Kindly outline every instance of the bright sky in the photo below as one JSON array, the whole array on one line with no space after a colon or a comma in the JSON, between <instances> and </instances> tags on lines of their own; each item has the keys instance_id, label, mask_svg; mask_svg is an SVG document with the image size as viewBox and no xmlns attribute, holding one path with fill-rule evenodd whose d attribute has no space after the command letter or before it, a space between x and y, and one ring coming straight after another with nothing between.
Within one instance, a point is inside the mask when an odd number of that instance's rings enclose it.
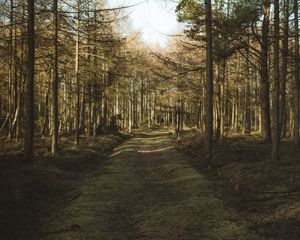
<instances>
[{"instance_id":1,"label":"bright sky","mask_svg":"<svg viewBox=\"0 0 300 240\"><path fill-rule=\"evenodd\" d=\"M168 41L171 37L166 35L174 35L181 29L176 19L175 8L176 4L169 1L161 0L150 0L146 1L140 0L107 0L109 5L109 6L113 7L131 5L136 4L142 2L143 3L137 6L127 9L125 13L129 14L129 19L134 30L141 32L142 38L146 43L150 45L154 45L158 44L162 47L166 46Z\"/></svg>"}]
</instances>

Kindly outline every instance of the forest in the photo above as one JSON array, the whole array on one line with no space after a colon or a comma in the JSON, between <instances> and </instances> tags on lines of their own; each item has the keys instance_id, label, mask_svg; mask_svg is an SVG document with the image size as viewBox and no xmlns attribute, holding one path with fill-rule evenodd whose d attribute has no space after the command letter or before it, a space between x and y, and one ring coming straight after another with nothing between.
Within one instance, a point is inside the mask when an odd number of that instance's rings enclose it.
<instances>
[{"instance_id":1,"label":"forest","mask_svg":"<svg viewBox=\"0 0 300 240\"><path fill-rule=\"evenodd\" d=\"M123 239L191 239L223 240L230 239L293 240L300 239L300 172L299 107L300 101L299 0L168 0L122 1L117 7L104 0L0 0L0 239L10 240L102 239L106 240ZM147 44L143 39L142 33L131 26L130 15L138 6L149 6L149 2L167 9L170 3L176 8L170 10L176 17L180 29L174 34L159 33L168 38L167 46Z\"/></svg>"}]
</instances>

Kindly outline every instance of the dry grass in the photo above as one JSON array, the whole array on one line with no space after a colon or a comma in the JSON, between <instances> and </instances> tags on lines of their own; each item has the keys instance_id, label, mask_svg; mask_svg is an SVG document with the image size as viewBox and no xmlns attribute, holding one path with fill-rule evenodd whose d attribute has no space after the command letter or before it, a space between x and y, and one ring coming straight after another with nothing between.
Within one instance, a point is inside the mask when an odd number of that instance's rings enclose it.
<instances>
[{"instance_id":1,"label":"dry grass","mask_svg":"<svg viewBox=\"0 0 300 240\"><path fill-rule=\"evenodd\" d=\"M300 178L299 174L300 170L300 153L299 149L287 143L283 143L281 150L281 160L277 163L270 161L270 152L271 146L265 143L256 137L241 137L237 136L223 139L223 141L215 145L214 150L214 155L211 168L207 170L205 162L196 156L204 156L204 142L201 134L194 132L192 133L186 133L179 142L178 147L190 155L195 157L191 162L200 172L205 173L214 184L215 189L220 193L220 197L240 212L245 219L252 224L252 228L261 236L261 239L300 239Z\"/></svg>"},{"instance_id":2,"label":"dry grass","mask_svg":"<svg viewBox=\"0 0 300 240\"><path fill-rule=\"evenodd\" d=\"M52 157L49 152L50 138L36 139L36 150L34 159L30 164L22 162L21 145L14 144L3 141L1 143L2 154L0 156L0 239L10 240L27 239L39 239L39 228L53 212L65 206L79 195L77 185L93 173L94 169L104 164L108 152L115 146L122 142L127 137L121 136L105 135L107 136L98 137L88 142L84 141L78 146L74 148L72 139L67 138L63 138L61 144L62 147L58 156Z\"/></svg>"},{"instance_id":3,"label":"dry grass","mask_svg":"<svg viewBox=\"0 0 300 240\"><path fill-rule=\"evenodd\" d=\"M239 221L238 217L232 209L225 207L223 201L216 197L210 187L210 182L192 167L184 154L174 148L174 140L167 134L160 132L140 133L114 150L120 152L109 160L103 168L97 169L91 178L79 185L80 195L65 208L55 213L53 220L43 226L41 239L45 240L62 239L82 239L127 240L131 239L184 240L200 239L205 240L229 240L236 239L243 240L257 239L243 222ZM163 151L154 151L163 147Z\"/></svg>"}]
</instances>

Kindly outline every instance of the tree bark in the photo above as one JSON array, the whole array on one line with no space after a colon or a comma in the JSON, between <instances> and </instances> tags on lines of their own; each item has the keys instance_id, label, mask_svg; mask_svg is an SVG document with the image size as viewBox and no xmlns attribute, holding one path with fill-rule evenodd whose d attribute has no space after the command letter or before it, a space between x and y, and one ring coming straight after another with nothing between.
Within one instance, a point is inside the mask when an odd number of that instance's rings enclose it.
<instances>
[{"instance_id":1,"label":"tree bark","mask_svg":"<svg viewBox=\"0 0 300 240\"><path fill-rule=\"evenodd\" d=\"M280 25L279 20L280 22L279 15L279 0L274 0L274 71L273 104L272 103L273 111L273 115L272 148L272 160L276 162L279 158L280 135L279 109L280 86L280 64L279 60L280 54Z\"/></svg>"},{"instance_id":2,"label":"tree bark","mask_svg":"<svg viewBox=\"0 0 300 240\"><path fill-rule=\"evenodd\" d=\"M262 29L261 62L261 103L262 125L262 131L263 137L265 141L270 142L271 140L271 129L270 106L270 96L269 71L268 67L269 49L269 36L270 6L270 2L268 1L264 1L264 10L263 8L264 13Z\"/></svg>"},{"instance_id":3,"label":"tree bark","mask_svg":"<svg viewBox=\"0 0 300 240\"><path fill-rule=\"evenodd\" d=\"M52 94L52 102L53 100L52 107L53 112L52 115L52 125L53 129L52 134L52 146L51 151L53 155L56 155L58 150L58 80L59 82L58 75L58 0L53 0L53 16L54 36L53 46L54 48L54 55L53 59L54 59L53 73Z\"/></svg>"},{"instance_id":4,"label":"tree bark","mask_svg":"<svg viewBox=\"0 0 300 240\"><path fill-rule=\"evenodd\" d=\"M207 157L210 162L213 146L213 46L212 41L213 43L212 34L212 19L211 4L211 0L205 0L205 24L207 44L206 45L206 125L205 127L206 139Z\"/></svg>"},{"instance_id":5,"label":"tree bark","mask_svg":"<svg viewBox=\"0 0 300 240\"><path fill-rule=\"evenodd\" d=\"M76 113L75 120L75 145L77 145L79 144L80 126L80 91L79 72L79 41L80 35L79 31L80 23L79 19L80 17L80 0L77 0L77 6L78 10L77 14L76 27L77 32L76 33L76 40L75 59L75 72L76 92L76 98L75 115Z\"/></svg>"},{"instance_id":6,"label":"tree bark","mask_svg":"<svg viewBox=\"0 0 300 240\"><path fill-rule=\"evenodd\" d=\"M9 74L8 93L8 140L10 141L12 138L12 132L13 112L13 91L14 71L14 41L13 37L14 19L14 4L13 0L11 0L10 3L10 23L11 25L9 29L10 40L9 43Z\"/></svg>"},{"instance_id":7,"label":"tree bark","mask_svg":"<svg viewBox=\"0 0 300 240\"><path fill-rule=\"evenodd\" d=\"M283 41L282 46L283 44L282 51L282 57L281 78L281 86L280 90L281 92L280 113L280 133L282 137L286 137L286 84L287 78L288 58L289 37L289 0L285 0L284 3L284 32Z\"/></svg>"},{"instance_id":8,"label":"tree bark","mask_svg":"<svg viewBox=\"0 0 300 240\"><path fill-rule=\"evenodd\" d=\"M298 1L294 0L294 11L295 39L295 55L294 59L295 63L294 76L294 112L294 117L293 136L293 140L296 145L299 145L299 28L299 24L298 20L299 14L298 7Z\"/></svg>"},{"instance_id":9,"label":"tree bark","mask_svg":"<svg viewBox=\"0 0 300 240\"><path fill-rule=\"evenodd\" d=\"M27 29L28 41L27 45L28 49L27 56L27 77L26 100L26 118L24 146L24 156L26 160L31 160L33 153L34 126L34 83L35 61L35 31L34 27L35 21L35 17L34 0L28 0L28 16Z\"/></svg>"}]
</instances>

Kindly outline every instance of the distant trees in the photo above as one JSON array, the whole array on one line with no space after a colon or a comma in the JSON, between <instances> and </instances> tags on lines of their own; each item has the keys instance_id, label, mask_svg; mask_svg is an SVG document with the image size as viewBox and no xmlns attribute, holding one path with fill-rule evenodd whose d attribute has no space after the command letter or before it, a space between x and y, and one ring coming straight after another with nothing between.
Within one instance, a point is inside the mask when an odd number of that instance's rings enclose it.
<instances>
[{"instance_id":1,"label":"distant trees","mask_svg":"<svg viewBox=\"0 0 300 240\"><path fill-rule=\"evenodd\" d=\"M152 75L144 63L151 65L146 59L149 54L138 40L138 35L126 36L120 35L119 22L125 19L121 12L123 8L106 8L104 2L98 1L80 1L70 4L56 0L47 1L43 3L37 2L33 6L33 1L13 0L1 4L0 12L0 29L1 33L0 44L0 74L1 78L0 87L0 111L1 137L5 135L10 140L23 140L25 157L31 159L33 152L33 138L51 137L51 151L54 156L59 151L59 140L61 136L72 136L76 144L80 143L79 138L84 135L88 138L107 132L116 131L118 127L128 129L141 126L146 122L150 126L156 123L155 116L157 112L152 109L156 107L152 79Z\"/></svg>"},{"instance_id":2,"label":"distant trees","mask_svg":"<svg viewBox=\"0 0 300 240\"><path fill-rule=\"evenodd\" d=\"M241 133L249 134L258 131L266 142L273 142L273 160L278 159L279 153L280 139L289 135L295 142L299 141L299 96L299 64L298 1L283 0L279 1L254 1L235 0L233 1L215 1L212 7L213 56L215 60L213 71L215 75L214 80L214 85L215 96L213 101L214 113L214 134L216 141L223 135ZM195 1L187 1L183 0L178 3L177 12L179 21L186 22L186 38L178 41L182 47L191 49L198 54L206 45L206 54L209 54L209 36L204 30L207 25L203 18L207 16L207 1L200 5ZM206 91L203 99L202 89L198 94L200 102L204 102L207 112L210 107L208 105L210 92ZM202 61L196 63L207 67L210 65ZM205 127L209 127L210 123L206 122ZM292 70L290 62L294 65ZM272 99L269 98L272 92Z\"/></svg>"},{"instance_id":3,"label":"distant trees","mask_svg":"<svg viewBox=\"0 0 300 240\"><path fill-rule=\"evenodd\" d=\"M59 150L59 141L62 136L70 136L75 144L79 144L82 137L89 139L103 133L116 131L121 128L130 132L137 127L167 126L175 128L178 139L183 128L195 126L205 133L208 156L210 159L214 143L229 135L242 134L256 134L262 137L265 141L273 144L273 160L278 159L281 138L287 138L299 145L299 30L298 11L299 5L297 0L260 1L254 0L208 1L180 0L176 10L179 21L185 23L184 36L174 38L170 43L172 51L142 45L138 33L123 35L121 22L126 19L122 13L124 7L112 9L106 8L104 1L78 1L67 4L63 1L49 0L34 3L30 0L10 0L0 4L0 119L1 137L5 136L8 141L16 140L24 142L24 151L27 158L32 156L34 137L51 137L51 151L54 156Z\"/></svg>"}]
</instances>

